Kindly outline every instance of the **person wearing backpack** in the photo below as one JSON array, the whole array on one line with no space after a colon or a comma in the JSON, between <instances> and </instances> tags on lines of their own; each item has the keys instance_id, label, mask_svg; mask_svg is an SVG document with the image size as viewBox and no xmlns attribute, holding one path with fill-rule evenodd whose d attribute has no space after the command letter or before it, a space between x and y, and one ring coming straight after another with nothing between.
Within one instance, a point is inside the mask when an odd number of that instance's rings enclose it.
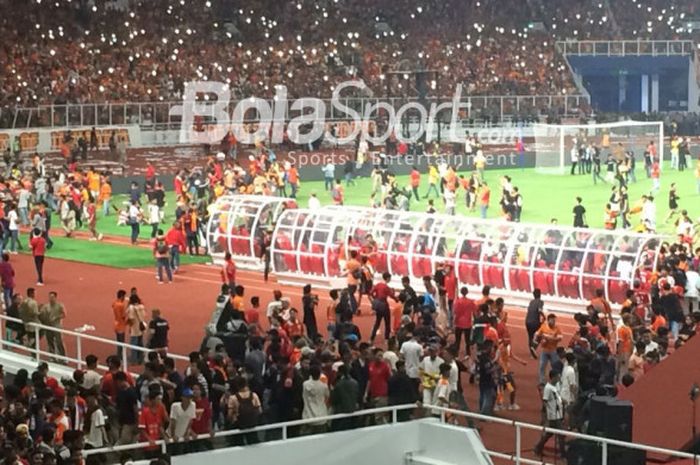
<instances>
[{"instance_id":1,"label":"person wearing backpack","mask_svg":"<svg viewBox=\"0 0 700 465\"><path fill-rule=\"evenodd\" d=\"M157 232L158 234L154 241L153 253L156 260L157 274L159 284L163 284L163 269L166 272L169 284L173 282L172 271L170 264L170 248L167 243L163 234L163 231L159 229Z\"/></svg>"},{"instance_id":2,"label":"person wearing backpack","mask_svg":"<svg viewBox=\"0 0 700 465\"><path fill-rule=\"evenodd\" d=\"M232 392L227 401L227 429L235 429L246 430L258 427L262 410L260 399L255 393L250 390L246 378L242 377L238 377L230 381L230 388ZM238 445L246 445L257 444L259 441L257 432L251 432L246 434L232 437L237 438Z\"/></svg>"}]
</instances>

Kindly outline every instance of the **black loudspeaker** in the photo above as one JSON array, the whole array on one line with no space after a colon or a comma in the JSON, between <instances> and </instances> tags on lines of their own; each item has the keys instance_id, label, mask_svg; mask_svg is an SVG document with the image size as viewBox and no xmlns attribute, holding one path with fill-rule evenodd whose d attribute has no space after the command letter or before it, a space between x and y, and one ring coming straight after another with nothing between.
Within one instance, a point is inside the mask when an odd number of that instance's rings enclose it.
<instances>
[{"instance_id":1,"label":"black loudspeaker","mask_svg":"<svg viewBox=\"0 0 700 465\"><path fill-rule=\"evenodd\" d=\"M593 396L590 402L590 415L588 427L588 434L624 441L632 441L632 434L633 406L631 402L618 400L611 397Z\"/></svg>"},{"instance_id":2,"label":"black loudspeaker","mask_svg":"<svg viewBox=\"0 0 700 465\"><path fill-rule=\"evenodd\" d=\"M599 444L584 440L577 439L568 442L566 455L567 465L598 465L602 463L602 448ZM646 465L646 451L609 446L607 463L617 465Z\"/></svg>"}]
</instances>

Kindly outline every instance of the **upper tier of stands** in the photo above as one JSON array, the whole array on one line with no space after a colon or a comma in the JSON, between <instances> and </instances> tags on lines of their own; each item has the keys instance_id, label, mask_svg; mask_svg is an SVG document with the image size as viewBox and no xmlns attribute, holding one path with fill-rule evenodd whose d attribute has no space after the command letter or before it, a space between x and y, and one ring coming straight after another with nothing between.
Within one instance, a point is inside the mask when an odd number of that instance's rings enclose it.
<instances>
[{"instance_id":1,"label":"upper tier of stands","mask_svg":"<svg viewBox=\"0 0 700 465\"><path fill-rule=\"evenodd\" d=\"M449 95L460 82L470 95L546 95L576 92L564 60L555 51L554 42L566 39L675 39L694 39L686 29L688 20L696 15L697 1L622 0L614 2L585 0L564 4L553 0L423 0L410 2L413 6L387 0L299 0L283 2L276 0L175 0L84 2L30 0L23 2L0 0L3 13L0 23L0 106L89 102L146 101L178 99L186 80L203 79L228 82L237 96L272 97L276 85L287 85L289 97L303 96L328 97L337 83L353 78L363 79L375 95ZM421 69L433 70L420 85L409 71Z\"/></svg>"}]
</instances>

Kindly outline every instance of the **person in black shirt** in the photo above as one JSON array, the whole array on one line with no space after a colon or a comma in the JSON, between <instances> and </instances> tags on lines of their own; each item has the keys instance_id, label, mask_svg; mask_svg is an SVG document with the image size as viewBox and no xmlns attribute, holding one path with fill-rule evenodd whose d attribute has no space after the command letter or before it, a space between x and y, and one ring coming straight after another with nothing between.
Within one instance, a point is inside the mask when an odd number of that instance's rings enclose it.
<instances>
[{"instance_id":1,"label":"person in black shirt","mask_svg":"<svg viewBox=\"0 0 700 465\"><path fill-rule=\"evenodd\" d=\"M418 297L415 291L410 284L410 277L404 276L401 280L403 288L399 295L399 301L404 302L403 313L405 315L411 315L415 312L420 311Z\"/></svg>"},{"instance_id":2,"label":"person in black shirt","mask_svg":"<svg viewBox=\"0 0 700 465\"><path fill-rule=\"evenodd\" d=\"M114 378L117 385L116 406L118 423L120 427L119 436L119 444L129 444L134 443L138 435L138 393L134 387L129 384L126 374L122 371L115 373Z\"/></svg>"},{"instance_id":3,"label":"person in black shirt","mask_svg":"<svg viewBox=\"0 0 700 465\"><path fill-rule=\"evenodd\" d=\"M169 325L168 321L161 317L161 311L158 309L153 309L151 321L149 323L149 342L148 346L150 349L163 350L167 350L168 344L168 339Z\"/></svg>"},{"instance_id":4,"label":"person in black shirt","mask_svg":"<svg viewBox=\"0 0 700 465\"><path fill-rule=\"evenodd\" d=\"M678 294L672 290L669 282L668 281L663 284L659 301L659 305L662 309L669 324L670 329L673 336L674 340L678 339L680 328L683 322L684 316L682 308Z\"/></svg>"},{"instance_id":5,"label":"person in black shirt","mask_svg":"<svg viewBox=\"0 0 700 465\"><path fill-rule=\"evenodd\" d=\"M497 367L496 358L493 349L493 342L487 339L480 348L477 358L477 372L479 379L479 412L483 415L492 415L495 404L497 387L496 380L496 373Z\"/></svg>"},{"instance_id":6,"label":"person in black shirt","mask_svg":"<svg viewBox=\"0 0 700 465\"><path fill-rule=\"evenodd\" d=\"M533 299L529 302L525 321L527 334L528 334L528 345L531 355L534 359L538 359L538 357L533 344L535 334L542 324L544 318L543 309L543 302L541 299L541 290L536 288L533 292Z\"/></svg>"},{"instance_id":7,"label":"person in black shirt","mask_svg":"<svg viewBox=\"0 0 700 465\"><path fill-rule=\"evenodd\" d=\"M318 334L315 310L319 302L318 295L311 293L311 284L306 284L303 289L303 295L302 299L303 307L303 322L306 328L307 335L313 342Z\"/></svg>"},{"instance_id":8,"label":"person in black shirt","mask_svg":"<svg viewBox=\"0 0 700 465\"><path fill-rule=\"evenodd\" d=\"M396 362L396 372L388 379L388 406L399 405L414 404L418 399L417 392L415 388L415 384L411 378L407 375L405 368L405 363L402 359ZM398 421L409 421L411 413L410 410L402 410L396 413Z\"/></svg>"},{"instance_id":9,"label":"person in black shirt","mask_svg":"<svg viewBox=\"0 0 700 465\"><path fill-rule=\"evenodd\" d=\"M587 226L585 218L586 209L582 206L582 197L576 197L576 204L573 209L573 213L574 219L573 226L582 228Z\"/></svg>"}]
</instances>

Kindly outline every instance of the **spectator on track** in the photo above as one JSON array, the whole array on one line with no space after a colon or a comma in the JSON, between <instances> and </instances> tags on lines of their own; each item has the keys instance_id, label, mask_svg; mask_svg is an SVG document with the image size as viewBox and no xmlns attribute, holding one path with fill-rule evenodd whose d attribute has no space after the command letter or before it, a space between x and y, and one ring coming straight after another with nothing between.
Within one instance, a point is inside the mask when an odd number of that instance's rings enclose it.
<instances>
[{"instance_id":1,"label":"spectator on track","mask_svg":"<svg viewBox=\"0 0 700 465\"><path fill-rule=\"evenodd\" d=\"M147 328L145 321L145 309L138 295L132 294L129 299L127 309L127 324L130 336L130 345L140 347L144 347L143 335ZM139 365L143 363L144 355L143 351L131 349L130 360L131 364Z\"/></svg>"},{"instance_id":2,"label":"spectator on track","mask_svg":"<svg viewBox=\"0 0 700 465\"><path fill-rule=\"evenodd\" d=\"M46 249L46 241L41 231L37 229L34 229L29 244L30 248L31 248L37 275L37 279L36 286L44 286L43 271Z\"/></svg>"},{"instance_id":3,"label":"spectator on track","mask_svg":"<svg viewBox=\"0 0 700 465\"><path fill-rule=\"evenodd\" d=\"M39 318L42 324L56 329L56 331L46 330L45 333L49 352L61 356L65 356L65 350L60 329L62 331L63 321L67 316L64 305L57 300L57 292L51 291L49 294L48 302L41 307ZM58 360L61 361L60 357Z\"/></svg>"}]
</instances>

